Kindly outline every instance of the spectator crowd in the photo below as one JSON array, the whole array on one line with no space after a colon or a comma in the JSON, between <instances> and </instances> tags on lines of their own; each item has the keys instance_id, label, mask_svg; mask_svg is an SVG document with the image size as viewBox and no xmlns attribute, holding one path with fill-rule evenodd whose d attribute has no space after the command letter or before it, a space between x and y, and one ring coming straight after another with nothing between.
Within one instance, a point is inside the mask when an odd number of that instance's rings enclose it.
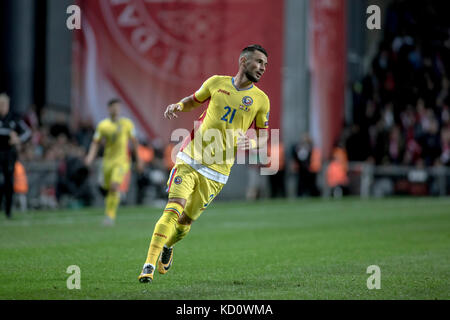
<instances>
[{"instance_id":1,"label":"spectator crowd","mask_svg":"<svg viewBox=\"0 0 450 320\"><path fill-rule=\"evenodd\" d=\"M378 165L390 164L423 167L428 167L441 165L450 166L450 101L449 88L450 66L450 21L446 16L446 1L394 1L387 11L383 39L367 73L364 78L353 85L353 121L345 128L346 149L350 161L369 161Z\"/></svg>"}]
</instances>

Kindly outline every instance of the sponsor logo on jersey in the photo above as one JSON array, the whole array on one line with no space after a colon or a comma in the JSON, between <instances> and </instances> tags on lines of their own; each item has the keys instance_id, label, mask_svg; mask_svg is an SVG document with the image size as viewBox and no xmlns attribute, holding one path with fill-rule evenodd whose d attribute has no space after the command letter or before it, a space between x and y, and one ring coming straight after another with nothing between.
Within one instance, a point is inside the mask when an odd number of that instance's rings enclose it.
<instances>
[{"instance_id":1,"label":"sponsor logo on jersey","mask_svg":"<svg viewBox=\"0 0 450 320\"><path fill-rule=\"evenodd\" d=\"M228 91L221 89L218 90L219 93L223 93L227 95L230 95L230 91L229 93Z\"/></svg>"},{"instance_id":2,"label":"sponsor logo on jersey","mask_svg":"<svg viewBox=\"0 0 450 320\"><path fill-rule=\"evenodd\" d=\"M252 105L253 103L253 99L251 97L247 96L245 96L244 98L243 96L242 102L244 105L248 107Z\"/></svg>"},{"instance_id":3,"label":"sponsor logo on jersey","mask_svg":"<svg viewBox=\"0 0 450 320\"><path fill-rule=\"evenodd\" d=\"M246 106L240 105L239 108L240 109L246 112L250 111L250 108Z\"/></svg>"},{"instance_id":4,"label":"sponsor logo on jersey","mask_svg":"<svg viewBox=\"0 0 450 320\"><path fill-rule=\"evenodd\" d=\"M164 238L167 238L167 236L163 234L158 233L154 233L154 235Z\"/></svg>"}]
</instances>

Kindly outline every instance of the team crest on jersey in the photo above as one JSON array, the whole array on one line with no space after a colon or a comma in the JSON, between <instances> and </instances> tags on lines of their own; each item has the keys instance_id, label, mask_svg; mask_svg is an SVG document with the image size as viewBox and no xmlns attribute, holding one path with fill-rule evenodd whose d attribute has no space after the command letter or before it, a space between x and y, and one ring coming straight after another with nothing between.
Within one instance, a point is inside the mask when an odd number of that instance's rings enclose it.
<instances>
[{"instance_id":1,"label":"team crest on jersey","mask_svg":"<svg viewBox=\"0 0 450 320\"><path fill-rule=\"evenodd\" d=\"M175 176L174 183L178 185L182 183L182 178L179 176L177 176L176 178Z\"/></svg>"},{"instance_id":2,"label":"team crest on jersey","mask_svg":"<svg viewBox=\"0 0 450 320\"><path fill-rule=\"evenodd\" d=\"M253 103L253 99L251 97L247 96L245 96L244 98L243 96L242 103L247 107L248 107L252 105Z\"/></svg>"}]
</instances>

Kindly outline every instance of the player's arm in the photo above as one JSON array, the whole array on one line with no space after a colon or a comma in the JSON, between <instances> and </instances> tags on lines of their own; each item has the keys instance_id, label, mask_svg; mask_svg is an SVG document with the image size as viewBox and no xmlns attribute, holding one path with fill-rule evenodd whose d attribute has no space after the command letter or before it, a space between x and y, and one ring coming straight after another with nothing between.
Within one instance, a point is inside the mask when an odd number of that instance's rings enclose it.
<instances>
[{"instance_id":1,"label":"player's arm","mask_svg":"<svg viewBox=\"0 0 450 320\"><path fill-rule=\"evenodd\" d=\"M131 146L133 155L136 162L136 170L138 173L142 173L144 169L143 161L141 159L139 155L139 144L138 140L136 136L136 130L133 122L131 120L127 122L128 128L128 137L130 142L131 140Z\"/></svg>"},{"instance_id":2,"label":"player's arm","mask_svg":"<svg viewBox=\"0 0 450 320\"><path fill-rule=\"evenodd\" d=\"M89 148L89 150L84 160L84 164L89 167L92 163L96 157L97 155L102 138L100 126L97 126L93 139Z\"/></svg>"},{"instance_id":3,"label":"player's arm","mask_svg":"<svg viewBox=\"0 0 450 320\"><path fill-rule=\"evenodd\" d=\"M100 143L100 140L93 140L90 145L89 150L86 157L85 158L84 162L86 166L90 166L96 157L97 155Z\"/></svg>"},{"instance_id":4,"label":"player's arm","mask_svg":"<svg viewBox=\"0 0 450 320\"><path fill-rule=\"evenodd\" d=\"M143 161L140 159L138 151L139 145L138 139L134 136L131 136L130 139L132 146L132 150L134 157L136 160L136 169L138 173L142 173L144 170L144 168Z\"/></svg>"},{"instance_id":5,"label":"player's arm","mask_svg":"<svg viewBox=\"0 0 450 320\"><path fill-rule=\"evenodd\" d=\"M258 138L258 143L257 147L262 149L267 147L267 143L269 138L269 123L270 105L270 101L266 95L263 100L263 104L261 108L257 114L255 121L256 121L257 134Z\"/></svg>"},{"instance_id":6,"label":"player's arm","mask_svg":"<svg viewBox=\"0 0 450 320\"><path fill-rule=\"evenodd\" d=\"M172 104L167 107L165 112L164 115L165 118L170 119L176 118L179 116L175 113L178 112L188 112L196 108L202 104L202 103L197 102L194 97L194 95L192 95L182 99L181 101L175 104Z\"/></svg>"},{"instance_id":7,"label":"player's arm","mask_svg":"<svg viewBox=\"0 0 450 320\"><path fill-rule=\"evenodd\" d=\"M257 149L264 148L268 145L267 144L269 137L269 130L266 128L258 128L256 132L258 138L257 141Z\"/></svg>"},{"instance_id":8,"label":"player's arm","mask_svg":"<svg viewBox=\"0 0 450 320\"><path fill-rule=\"evenodd\" d=\"M212 76L203 83L200 89L195 92L194 94L184 98L178 103L169 105L166 109L164 114L165 118L171 119L173 118L177 118L176 112L188 112L198 107L211 97L211 91L210 89L217 78L216 76Z\"/></svg>"},{"instance_id":9,"label":"player's arm","mask_svg":"<svg viewBox=\"0 0 450 320\"><path fill-rule=\"evenodd\" d=\"M237 145L238 149L243 150L256 150L262 148L263 148L267 145L268 137L268 129L263 128L259 128L256 130L257 140L249 138L246 134L245 134L241 131L238 132L239 135L237 139Z\"/></svg>"},{"instance_id":10,"label":"player's arm","mask_svg":"<svg viewBox=\"0 0 450 320\"><path fill-rule=\"evenodd\" d=\"M262 106L256 116L255 120L256 128L257 140L251 139L246 135L240 131L237 141L237 148L244 150L254 150L264 148L266 147L269 136L268 130L269 126L269 119L270 103L267 97L264 101Z\"/></svg>"}]
</instances>

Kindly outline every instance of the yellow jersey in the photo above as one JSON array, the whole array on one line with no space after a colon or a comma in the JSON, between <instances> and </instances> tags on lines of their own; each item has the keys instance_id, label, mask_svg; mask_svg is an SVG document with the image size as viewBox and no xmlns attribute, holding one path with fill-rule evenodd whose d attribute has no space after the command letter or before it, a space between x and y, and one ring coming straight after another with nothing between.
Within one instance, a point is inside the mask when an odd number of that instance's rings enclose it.
<instances>
[{"instance_id":1,"label":"yellow jersey","mask_svg":"<svg viewBox=\"0 0 450 320\"><path fill-rule=\"evenodd\" d=\"M194 99L199 103L209 102L207 108L200 117L191 135L184 143L178 158L189 164L196 164L195 168L201 173L213 170L212 179L224 183L229 175L234 162L237 149L236 145L237 131L245 133L254 121L257 129L265 129L269 127L269 120L270 104L269 99L265 93L253 84L249 89L238 89L234 84L234 78L227 76L221 76L215 75L206 80L201 87L194 95ZM215 173L224 176L219 179L214 179ZM207 177L211 178L209 173Z\"/></svg>"},{"instance_id":2,"label":"yellow jersey","mask_svg":"<svg viewBox=\"0 0 450 320\"><path fill-rule=\"evenodd\" d=\"M136 135L134 124L130 119L124 118L120 118L116 121L112 121L109 117L101 121L96 128L93 140L99 143L103 138L105 142L103 161L109 163L122 163L130 161L128 151L128 142L130 137L135 137Z\"/></svg>"}]
</instances>

